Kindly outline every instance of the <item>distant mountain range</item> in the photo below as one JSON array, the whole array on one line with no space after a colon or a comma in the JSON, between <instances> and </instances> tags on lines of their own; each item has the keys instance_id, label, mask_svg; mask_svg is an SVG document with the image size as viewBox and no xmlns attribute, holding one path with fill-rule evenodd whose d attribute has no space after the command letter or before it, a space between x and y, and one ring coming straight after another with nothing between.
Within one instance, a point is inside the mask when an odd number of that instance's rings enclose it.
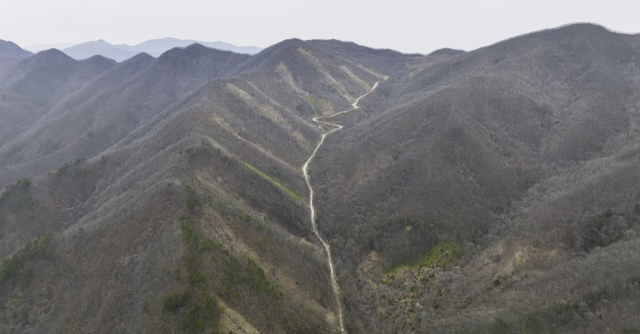
<instances>
[{"instance_id":1,"label":"distant mountain range","mask_svg":"<svg viewBox=\"0 0 640 334\"><path fill-rule=\"evenodd\" d=\"M78 60L86 59L96 55L100 55L114 60L120 62L130 58L140 53L147 53L152 56L156 57L169 50L176 47L185 47L195 43L211 48L245 54L255 54L261 51L263 48L252 46L237 46L223 42L206 42L173 38L151 39L135 45L120 44L114 45L103 40L91 41L75 45L71 44L40 44L27 47L24 49L34 52L55 48L60 50L71 57Z\"/></svg>"},{"instance_id":2,"label":"distant mountain range","mask_svg":"<svg viewBox=\"0 0 640 334\"><path fill-rule=\"evenodd\" d=\"M54 48L60 50L73 46L75 44L69 43L44 43L42 44L35 44L24 47L24 49L29 51L35 53L42 51L47 50Z\"/></svg>"},{"instance_id":3,"label":"distant mountain range","mask_svg":"<svg viewBox=\"0 0 640 334\"><path fill-rule=\"evenodd\" d=\"M157 40L128 48L99 41L88 44L101 54L84 53L79 60L56 48L32 54L9 42L0 41L0 191L0 333L320 333L324 334L443 333L637 333L640 328L640 49L640 35L619 34L593 24L576 24L523 35L467 52L444 48L427 55L402 53L334 40L285 40L252 55L214 49L193 41ZM142 52L119 63L109 58ZM176 47L152 58L169 45ZM338 324L342 313L345 331Z\"/></svg>"}]
</instances>

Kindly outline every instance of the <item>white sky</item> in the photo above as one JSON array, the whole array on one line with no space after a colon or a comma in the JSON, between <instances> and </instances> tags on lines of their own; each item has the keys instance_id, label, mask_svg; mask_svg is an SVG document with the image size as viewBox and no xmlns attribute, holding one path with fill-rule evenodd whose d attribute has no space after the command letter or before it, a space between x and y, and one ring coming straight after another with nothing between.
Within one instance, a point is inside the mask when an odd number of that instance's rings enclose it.
<instances>
[{"instance_id":1,"label":"white sky","mask_svg":"<svg viewBox=\"0 0 640 334\"><path fill-rule=\"evenodd\" d=\"M91 40L104 39L111 43L135 44L152 38L171 37L204 41L223 41L238 45L252 45L264 47L288 38L323 39L335 38L373 47L394 49L399 51L427 53L442 47L471 50L512 36L574 22L591 22L603 25L613 30L629 33L640 33L640 0L488 0L484 1L462 0L263 0L98 0L0 0L0 39L11 40L22 46L40 43L78 43Z\"/></svg>"}]
</instances>

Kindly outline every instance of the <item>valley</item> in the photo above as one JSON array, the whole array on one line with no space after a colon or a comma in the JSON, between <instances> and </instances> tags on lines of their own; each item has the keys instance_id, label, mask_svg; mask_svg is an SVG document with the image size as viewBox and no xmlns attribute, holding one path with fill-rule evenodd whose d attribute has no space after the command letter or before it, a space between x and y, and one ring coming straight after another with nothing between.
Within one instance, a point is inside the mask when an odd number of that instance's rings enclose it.
<instances>
[{"instance_id":1,"label":"valley","mask_svg":"<svg viewBox=\"0 0 640 334\"><path fill-rule=\"evenodd\" d=\"M322 119L331 118L348 112L358 108L358 101L374 90L380 84L378 80L368 92L358 97L352 105L352 108L329 115L318 117L314 117L312 121L322 124L328 125L335 128L322 134L320 140L310 156L302 167L305 180L309 190L309 201L310 219L313 231L322 244L325 250L329 265L331 282L338 307L338 318L341 332L345 332L340 295L340 291L336 277L329 244L323 239L317 227L315 210L313 202L314 193L310 178L308 174L308 166L324 142L325 138L334 132L344 128L340 125L319 120Z\"/></svg>"},{"instance_id":2,"label":"valley","mask_svg":"<svg viewBox=\"0 0 640 334\"><path fill-rule=\"evenodd\" d=\"M79 61L55 49L32 54L13 43L0 41L0 276L0 333L601 333L634 333L640 330L640 88L640 35L618 33L593 24L574 24L518 36L471 51L442 49L427 55L403 53L334 40L284 40L252 55L212 49L198 43L177 47L157 55L139 54L119 62L98 55Z\"/></svg>"}]
</instances>

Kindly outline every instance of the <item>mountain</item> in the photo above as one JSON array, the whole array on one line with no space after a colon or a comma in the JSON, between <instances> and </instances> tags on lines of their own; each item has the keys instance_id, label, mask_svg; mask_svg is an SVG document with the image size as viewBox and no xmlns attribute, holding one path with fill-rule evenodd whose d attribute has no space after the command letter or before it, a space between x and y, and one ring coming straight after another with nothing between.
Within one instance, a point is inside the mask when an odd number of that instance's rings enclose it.
<instances>
[{"instance_id":1,"label":"mountain","mask_svg":"<svg viewBox=\"0 0 640 334\"><path fill-rule=\"evenodd\" d=\"M262 48L251 46L237 46L223 42L205 42L193 40L185 40L173 38L165 38L161 39L153 39L128 47L130 49L146 52L152 55L158 55L170 49L177 47L185 47L195 43L203 45L207 47L222 50L230 51L243 54L255 54L260 52Z\"/></svg>"},{"instance_id":2,"label":"mountain","mask_svg":"<svg viewBox=\"0 0 640 334\"><path fill-rule=\"evenodd\" d=\"M0 40L0 74L1 74L16 63L23 59L31 56L33 54L31 52L24 50L14 43L9 41Z\"/></svg>"},{"instance_id":3,"label":"mountain","mask_svg":"<svg viewBox=\"0 0 640 334\"><path fill-rule=\"evenodd\" d=\"M0 76L0 147L23 134L29 130L58 103L62 101L68 94L84 86L99 74L116 66L114 61L100 56L96 56L82 61L77 61L55 49L50 49L20 61Z\"/></svg>"},{"instance_id":4,"label":"mountain","mask_svg":"<svg viewBox=\"0 0 640 334\"><path fill-rule=\"evenodd\" d=\"M307 221L305 182L299 169L320 137L320 130L311 124L308 117L346 106L370 87L366 82L377 78L370 72L298 40L286 41L255 57L265 63L257 64L253 57L193 45L168 51L156 59L141 54L112 68L66 97L64 101L53 107L33 130L1 148L3 184L26 178L6 186L0 206L3 257L39 235L55 232L36 241L47 255L43 258L38 255L5 270L0 300L12 300L13 282L30 268L36 273L29 290L50 285L56 292L46 299L44 308L32 305L34 294L15 302L31 312L46 312L49 320L11 323L7 326L22 331L66 331L75 327L94 328L107 319L91 310L85 316L65 306L93 298L109 316L124 320L119 326L107 326L116 332L161 331L165 328L210 329L273 332L335 332L335 307L323 252ZM132 272L112 260L111 251L124 255L137 253L152 260ZM71 267L78 268L77 287L59 284L56 278ZM133 299L119 297L106 304L102 294L120 293L125 290L136 291ZM103 233L112 234L114 243L102 244ZM151 214L155 217L148 225L137 222ZM143 279L138 271L148 272L152 280ZM133 309L137 310L127 321L123 317ZM118 272L118 280L105 272ZM17 262L22 251L11 257ZM6 313L15 309L6 304Z\"/></svg>"},{"instance_id":5,"label":"mountain","mask_svg":"<svg viewBox=\"0 0 640 334\"><path fill-rule=\"evenodd\" d=\"M387 49L373 49L356 44L352 42L346 42L335 40L311 40L309 43L330 53L346 59L356 64L359 64L383 73L390 74L394 74L399 70L404 70L417 65L416 63L427 58L417 54L411 55L406 55L399 52Z\"/></svg>"},{"instance_id":6,"label":"mountain","mask_svg":"<svg viewBox=\"0 0 640 334\"><path fill-rule=\"evenodd\" d=\"M552 332L603 332L615 326L611 322L589 318L588 314L604 313L611 319L632 315L625 305L630 299L609 289L637 280L640 271L633 253L640 244L635 237L638 228L640 199L636 185L640 181L638 151L640 49L633 36L617 34L595 25L574 25L515 38L466 53L460 53L406 76L394 89L380 87L362 105L372 116L361 121L345 119L352 127L333 136L319 153L310 176L318 182L319 222L337 253L344 298L351 301L350 332L395 332L403 325L431 332L490 332L497 328L509 328L514 332ZM600 270L615 273L615 279L604 279ZM570 318L568 307L575 307L577 318ZM607 307L604 300L617 300ZM403 306L392 301L408 301ZM378 299L384 294L389 302Z\"/></svg>"},{"instance_id":7,"label":"mountain","mask_svg":"<svg viewBox=\"0 0 640 334\"><path fill-rule=\"evenodd\" d=\"M62 50L64 53L75 59L81 60L89 58L95 55L100 55L104 57L112 59L118 62L128 59L141 52L140 51L130 50L119 48L103 40L87 42L71 46Z\"/></svg>"},{"instance_id":8,"label":"mountain","mask_svg":"<svg viewBox=\"0 0 640 334\"><path fill-rule=\"evenodd\" d=\"M85 59L95 55L99 55L121 62L132 57L137 54L142 53L146 53L152 56L157 57L168 50L179 47L183 48L193 44L199 44L211 48L245 54L254 54L260 51L262 48L254 47L239 47L223 42L201 42L193 40L184 40L172 38L166 38L162 39L155 39L131 46L124 44L113 45L103 40L87 42L71 46L61 50L65 53L75 59Z\"/></svg>"},{"instance_id":9,"label":"mountain","mask_svg":"<svg viewBox=\"0 0 640 334\"><path fill-rule=\"evenodd\" d=\"M24 49L34 53L51 49L56 49L60 50L73 46L73 44L69 43L56 43L54 44L35 44L24 47Z\"/></svg>"},{"instance_id":10,"label":"mountain","mask_svg":"<svg viewBox=\"0 0 640 334\"><path fill-rule=\"evenodd\" d=\"M214 78L224 76L238 64L247 59L248 56L211 49L196 44L183 49L172 49L156 59L144 54L140 54L118 65L113 69L65 97L64 101L52 107L38 125L26 132L18 139L0 148L0 157L5 171L0 179L0 183L4 184L25 176L43 173L66 162L79 158L90 158L115 144L129 133L184 97L200 85Z\"/></svg>"},{"instance_id":11,"label":"mountain","mask_svg":"<svg viewBox=\"0 0 640 334\"><path fill-rule=\"evenodd\" d=\"M528 34L468 52L444 49L428 55L408 55L335 40L285 40L251 56L212 49L197 44L171 49L156 57L142 53L120 63L98 56L79 62L53 49L22 60L0 77L10 116L0 119L7 137L0 148L0 293L0 328L7 332L36 333L78 332L225 333L338 333L341 314L348 333L580 333L633 332L639 328L640 228L640 146L638 108L640 104L640 45L636 36L613 33L596 25L580 24ZM309 222L309 189L301 167L315 153L308 167L319 233L330 244L331 258ZM322 120L344 126L341 130L322 136L336 127L313 119L350 109L357 100L358 109ZM335 270L338 291L333 291L331 269Z\"/></svg>"},{"instance_id":12,"label":"mountain","mask_svg":"<svg viewBox=\"0 0 640 334\"><path fill-rule=\"evenodd\" d=\"M429 54L430 56L443 55L457 55L465 52L463 50L459 50L447 48L442 48L432 52Z\"/></svg>"}]
</instances>

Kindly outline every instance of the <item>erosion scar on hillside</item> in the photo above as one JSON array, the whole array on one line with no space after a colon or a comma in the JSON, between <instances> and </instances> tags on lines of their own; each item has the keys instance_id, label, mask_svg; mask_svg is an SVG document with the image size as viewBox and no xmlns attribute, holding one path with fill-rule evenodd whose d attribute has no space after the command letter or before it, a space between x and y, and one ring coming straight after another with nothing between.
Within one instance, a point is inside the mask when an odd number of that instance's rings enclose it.
<instances>
[{"instance_id":1,"label":"erosion scar on hillside","mask_svg":"<svg viewBox=\"0 0 640 334\"><path fill-rule=\"evenodd\" d=\"M331 134L342 129L344 126L334 123L323 121L320 119L331 118L346 113L359 108L358 103L360 100L376 89L378 85L382 81L377 81L369 91L358 97L352 105L352 108L329 115L325 116L321 116L313 118L313 121L319 124L325 124L335 127L335 128L321 135L321 139L310 156L305 162L302 167L303 172L309 191L309 202L311 223L313 231L322 244L326 252L329 266L332 286L336 300L338 309L338 315L340 330L345 333L339 288L329 245L319 233L315 219L315 210L313 202L314 193L308 172L308 168L309 164L316 154L318 150L322 145L326 137ZM383 80L388 79L385 76Z\"/></svg>"}]
</instances>

